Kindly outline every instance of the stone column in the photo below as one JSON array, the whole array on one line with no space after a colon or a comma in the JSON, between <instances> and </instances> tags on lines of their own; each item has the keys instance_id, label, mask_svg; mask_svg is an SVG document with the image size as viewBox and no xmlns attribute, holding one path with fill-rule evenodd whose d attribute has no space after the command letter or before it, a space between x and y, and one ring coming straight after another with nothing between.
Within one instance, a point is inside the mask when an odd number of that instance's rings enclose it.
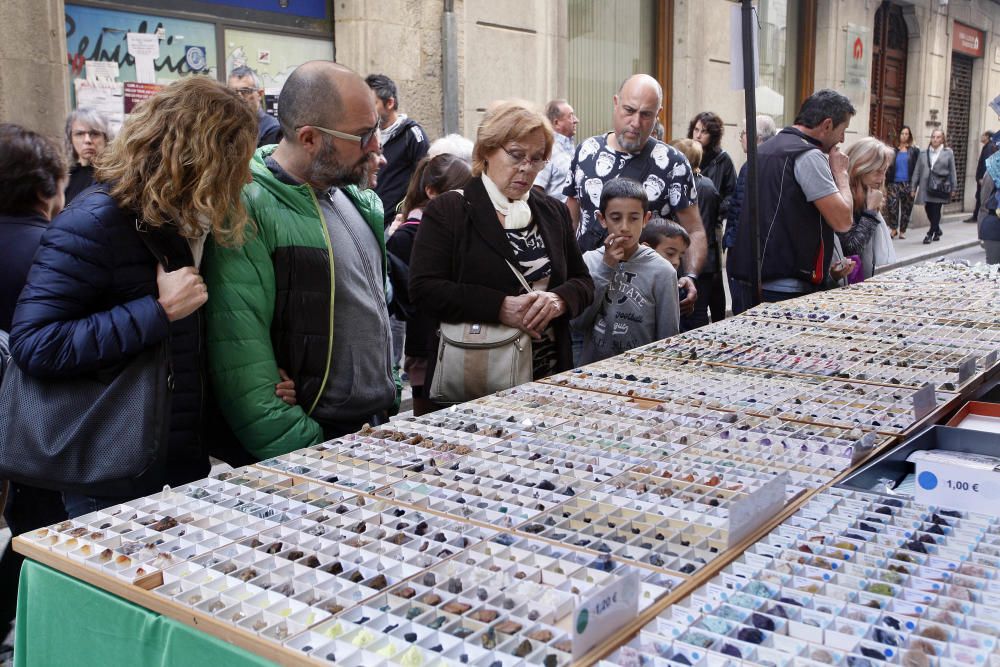
<instances>
[{"instance_id":1,"label":"stone column","mask_svg":"<svg viewBox=\"0 0 1000 667\"><path fill-rule=\"evenodd\" d=\"M69 108L67 56L63 0L4 0L0 25L0 121L18 123L40 133L54 137L61 137Z\"/></svg>"}]
</instances>

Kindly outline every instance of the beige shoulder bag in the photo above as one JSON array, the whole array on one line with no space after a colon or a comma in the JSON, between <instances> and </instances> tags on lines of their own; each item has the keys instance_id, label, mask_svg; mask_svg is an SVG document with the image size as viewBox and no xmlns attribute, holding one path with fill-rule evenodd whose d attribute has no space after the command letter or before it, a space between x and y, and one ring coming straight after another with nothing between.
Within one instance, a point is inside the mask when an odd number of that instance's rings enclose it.
<instances>
[{"instance_id":1,"label":"beige shoulder bag","mask_svg":"<svg viewBox=\"0 0 1000 667\"><path fill-rule=\"evenodd\" d=\"M429 397L434 402L446 405L468 401L528 382L533 379L532 340L530 336L522 330L502 324L466 323L442 323L439 329L439 347ZM526 291L531 292L531 287L520 272L507 260L509 267Z\"/></svg>"}]
</instances>

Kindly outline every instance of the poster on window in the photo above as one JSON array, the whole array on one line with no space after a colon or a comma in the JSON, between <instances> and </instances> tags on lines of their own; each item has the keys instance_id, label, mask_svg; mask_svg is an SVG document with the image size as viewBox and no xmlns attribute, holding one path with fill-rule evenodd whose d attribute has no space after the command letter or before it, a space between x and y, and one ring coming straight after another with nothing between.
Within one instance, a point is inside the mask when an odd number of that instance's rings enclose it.
<instances>
[{"instance_id":1,"label":"poster on window","mask_svg":"<svg viewBox=\"0 0 1000 667\"><path fill-rule=\"evenodd\" d=\"M210 23L160 17L153 15L66 4L65 13L68 60L71 81L84 76L86 61L114 62L119 69L118 82L140 81L136 67L136 56L129 51L129 33L133 33L132 42L134 50L143 38L136 38L140 34L156 35L157 48L147 51L156 55L152 59L151 69L143 74L142 79L153 78L148 83L166 83L194 73L215 76L218 69L215 26Z\"/></svg>"},{"instance_id":2,"label":"poster on window","mask_svg":"<svg viewBox=\"0 0 1000 667\"><path fill-rule=\"evenodd\" d=\"M254 70L261 79L265 94L265 111L273 115L277 114L278 94L287 77L298 65L311 60L333 60L333 47L332 42L315 39L238 30L226 29L225 34L226 58L225 66L227 75L237 67L246 66Z\"/></svg>"}]
</instances>

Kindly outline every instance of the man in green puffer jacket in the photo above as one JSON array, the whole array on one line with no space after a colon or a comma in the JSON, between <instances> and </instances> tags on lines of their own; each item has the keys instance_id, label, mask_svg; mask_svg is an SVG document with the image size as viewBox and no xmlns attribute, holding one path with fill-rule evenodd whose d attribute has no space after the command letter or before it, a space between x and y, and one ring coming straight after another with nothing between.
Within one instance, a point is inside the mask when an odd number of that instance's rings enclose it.
<instances>
[{"instance_id":1,"label":"man in green puffer jacket","mask_svg":"<svg viewBox=\"0 0 1000 667\"><path fill-rule=\"evenodd\" d=\"M375 193L357 187L366 183L378 145L378 119L370 90L357 73L329 61L314 61L302 65L289 76L280 94L279 120L284 137L279 145L259 148L251 163L253 181L243 188L242 200L256 228L244 246L235 249L209 244L202 269L212 294L206 307L209 371L219 408L243 448L256 460L278 455L360 429L366 423L380 423L399 408L400 383L391 363L391 335L386 302L386 265L382 207ZM296 405L290 405L278 395L279 367L294 383Z\"/></svg>"}]
</instances>

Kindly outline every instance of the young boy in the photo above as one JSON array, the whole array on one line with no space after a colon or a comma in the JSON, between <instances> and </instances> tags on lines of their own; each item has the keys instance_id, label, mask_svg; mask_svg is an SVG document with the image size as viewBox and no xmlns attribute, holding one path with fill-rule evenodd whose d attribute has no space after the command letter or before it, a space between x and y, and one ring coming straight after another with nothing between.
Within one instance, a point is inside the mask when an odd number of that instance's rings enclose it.
<instances>
[{"instance_id":1,"label":"young boy","mask_svg":"<svg viewBox=\"0 0 1000 667\"><path fill-rule=\"evenodd\" d=\"M681 264L683 257L690 245L690 238L685 229L677 223L667 220L657 220L647 224L644 228L640 237L640 243L654 250L674 267L675 271L680 271Z\"/></svg>"},{"instance_id":2,"label":"young boy","mask_svg":"<svg viewBox=\"0 0 1000 667\"><path fill-rule=\"evenodd\" d=\"M680 271L681 264L683 257L690 245L690 238L685 229L677 223L667 220L658 220L649 223L644 227L640 240L643 245L651 248L672 265L676 272ZM687 296L687 288L679 288L679 298L682 302Z\"/></svg>"},{"instance_id":3,"label":"young boy","mask_svg":"<svg viewBox=\"0 0 1000 667\"><path fill-rule=\"evenodd\" d=\"M674 267L654 250L640 244L640 236L651 215L647 210L647 195L642 185L632 179L616 178L606 183L602 191L597 219L609 232L602 247L585 253L584 258L595 284L594 302L571 324L584 335L584 344L579 363L585 364L604 359L642 345L676 334L679 326L677 275Z\"/></svg>"}]
</instances>

